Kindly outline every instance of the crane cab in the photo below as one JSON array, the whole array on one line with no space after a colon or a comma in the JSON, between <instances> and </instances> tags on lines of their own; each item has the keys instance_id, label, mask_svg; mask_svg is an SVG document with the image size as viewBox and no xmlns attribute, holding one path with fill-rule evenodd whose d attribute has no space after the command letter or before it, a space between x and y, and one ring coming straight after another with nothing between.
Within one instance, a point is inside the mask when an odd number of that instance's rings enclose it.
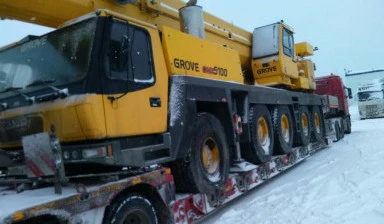
<instances>
[{"instance_id":1,"label":"crane cab","mask_svg":"<svg viewBox=\"0 0 384 224\"><path fill-rule=\"evenodd\" d=\"M281 22L257 28L253 31L252 62L252 67L255 83L270 86L287 86L293 89L314 89L314 66L312 62L304 57L313 55L313 50L311 45L305 42L299 43L295 45L293 36L294 32L292 28Z\"/></svg>"}]
</instances>

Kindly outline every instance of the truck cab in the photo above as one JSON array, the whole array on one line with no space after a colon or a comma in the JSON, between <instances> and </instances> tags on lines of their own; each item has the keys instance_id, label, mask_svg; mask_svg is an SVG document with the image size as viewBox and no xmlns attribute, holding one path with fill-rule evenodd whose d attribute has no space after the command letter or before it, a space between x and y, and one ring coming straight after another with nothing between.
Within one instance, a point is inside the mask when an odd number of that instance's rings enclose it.
<instances>
[{"instance_id":1,"label":"truck cab","mask_svg":"<svg viewBox=\"0 0 384 224\"><path fill-rule=\"evenodd\" d=\"M339 132L342 133L340 136L344 133L348 134L351 133L351 121L348 104L348 98L351 99L352 97L352 93L351 89L344 86L343 82L341 77L331 73L331 75L316 78L316 89L315 94L326 95L328 101L327 106L324 110L328 111L325 117L335 121L333 122L333 126L339 126L333 129L339 129Z\"/></svg>"},{"instance_id":2,"label":"truck cab","mask_svg":"<svg viewBox=\"0 0 384 224\"><path fill-rule=\"evenodd\" d=\"M64 159L70 161L84 161L118 165L123 163L123 156L115 154L125 148L123 140L117 138L152 134L156 137L136 141L145 141L149 144L160 144L163 140L162 135L167 129L168 97L168 75L158 29L138 23L128 22L126 18L110 15L106 10L90 14L48 34L25 41L0 51L0 148L17 153L21 148L21 140L23 136L44 132L50 132L51 127L55 127L55 133L62 143L66 152ZM7 163L1 163L0 167L7 167Z\"/></svg>"},{"instance_id":3,"label":"truck cab","mask_svg":"<svg viewBox=\"0 0 384 224\"><path fill-rule=\"evenodd\" d=\"M361 119L380 117L384 117L384 79L380 79L378 80L374 80L367 83L361 84L358 87L357 98L358 96L358 106L360 118Z\"/></svg>"}]
</instances>

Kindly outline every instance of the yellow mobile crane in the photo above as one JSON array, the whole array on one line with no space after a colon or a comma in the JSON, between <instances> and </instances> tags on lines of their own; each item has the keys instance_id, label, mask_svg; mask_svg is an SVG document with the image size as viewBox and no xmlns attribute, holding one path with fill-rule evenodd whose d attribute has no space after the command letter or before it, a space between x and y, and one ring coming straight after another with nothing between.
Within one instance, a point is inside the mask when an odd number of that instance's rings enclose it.
<instances>
[{"instance_id":1,"label":"yellow mobile crane","mask_svg":"<svg viewBox=\"0 0 384 224\"><path fill-rule=\"evenodd\" d=\"M204 19L206 35L206 40L225 46L238 52L243 70L251 79L255 78L257 83L270 86L279 85L287 85L294 89L314 89L314 79L313 64L308 60L299 60L305 57L313 55L313 51L312 46L305 42L294 44L293 39L293 29L282 22L262 27L255 29L254 34L214 16L204 12ZM98 9L107 9L123 15L134 20L138 20L144 23L153 24L161 31L163 25L177 29L180 27L178 9L184 6L184 2L169 0L150 0L114 1L93 0L81 1L66 1L54 2L50 1L40 2L31 1L25 2L21 1L11 2L5 0L1 2L2 6L0 17L5 18L14 19L26 22L57 28L63 26L66 22ZM266 45L270 47L262 47ZM253 71L253 75L249 72Z\"/></svg>"},{"instance_id":2,"label":"yellow mobile crane","mask_svg":"<svg viewBox=\"0 0 384 224\"><path fill-rule=\"evenodd\" d=\"M111 0L13 1L0 0L0 17L18 20L58 28L53 32L37 37L31 36L0 51L0 169L8 175L35 177L44 176L46 168L40 167L40 163L24 165L26 145L20 145L24 136L48 131L60 140L62 152L58 155L64 162L66 176L148 167L158 163L171 167L179 192L214 192L225 184L230 170L237 172L252 169L254 165L267 162L275 155L287 154L296 146L306 146L312 142L322 142L324 135L324 122L321 108L326 103L324 98L310 93L314 90L312 61L303 58L313 54L312 46L305 42L294 45L293 30L281 22L258 28L251 33L202 11L201 7L172 0ZM283 86L289 89L270 88L272 86Z\"/></svg>"}]
</instances>

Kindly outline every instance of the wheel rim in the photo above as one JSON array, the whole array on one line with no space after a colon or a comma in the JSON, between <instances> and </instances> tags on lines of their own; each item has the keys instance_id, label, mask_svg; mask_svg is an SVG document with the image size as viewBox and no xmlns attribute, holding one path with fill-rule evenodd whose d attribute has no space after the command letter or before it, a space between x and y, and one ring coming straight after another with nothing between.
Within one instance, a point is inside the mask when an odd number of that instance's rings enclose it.
<instances>
[{"instance_id":1,"label":"wheel rim","mask_svg":"<svg viewBox=\"0 0 384 224\"><path fill-rule=\"evenodd\" d=\"M309 130L309 126L308 117L306 113L302 113L301 117L302 125L302 130L305 136L308 136Z\"/></svg>"},{"instance_id":2,"label":"wheel rim","mask_svg":"<svg viewBox=\"0 0 384 224\"><path fill-rule=\"evenodd\" d=\"M258 142L264 151L266 156L267 154L268 156L269 152L270 141L269 130L268 125L266 120L264 117L260 117L258 120L258 130L257 134Z\"/></svg>"},{"instance_id":3,"label":"wheel rim","mask_svg":"<svg viewBox=\"0 0 384 224\"><path fill-rule=\"evenodd\" d=\"M127 214L127 215L124 221L124 224L149 224L150 222L150 221L147 215L144 211L137 209L136 209Z\"/></svg>"},{"instance_id":4,"label":"wheel rim","mask_svg":"<svg viewBox=\"0 0 384 224\"><path fill-rule=\"evenodd\" d=\"M219 148L216 142L212 137L209 137L204 140L202 147L202 155L204 168L206 172L208 177L211 181L215 181L219 180L219 173L220 157Z\"/></svg>"},{"instance_id":5,"label":"wheel rim","mask_svg":"<svg viewBox=\"0 0 384 224\"><path fill-rule=\"evenodd\" d=\"M316 111L314 119L315 123L315 128L317 133L320 133L320 117L318 113Z\"/></svg>"},{"instance_id":6,"label":"wheel rim","mask_svg":"<svg viewBox=\"0 0 384 224\"><path fill-rule=\"evenodd\" d=\"M290 132L289 134L290 127L289 120L287 116L288 115L283 114L281 117L281 133L283 138L285 142L289 142L290 138Z\"/></svg>"}]
</instances>

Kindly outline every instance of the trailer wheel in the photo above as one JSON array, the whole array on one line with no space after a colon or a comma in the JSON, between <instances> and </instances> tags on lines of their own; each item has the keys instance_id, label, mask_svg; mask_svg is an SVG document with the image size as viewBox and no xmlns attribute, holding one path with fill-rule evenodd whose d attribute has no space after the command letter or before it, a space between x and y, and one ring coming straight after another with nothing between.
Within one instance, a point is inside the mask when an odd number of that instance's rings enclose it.
<instances>
[{"instance_id":1,"label":"trailer wheel","mask_svg":"<svg viewBox=\"0 0 384 224\"><path fill-rule=\"evenodd\" d=\"M274 137L275 141L274 148L275 149L274 153L277 154L285 154L289 152L291 150L293 142L293 126L291 114L289 108L286 106L276 106L272 111L272 120L274 131Z\"/></svg>"},{"instance_id":2,"label":"trailer wheel","mask_svg":"<svg viewBox=\"0 0 384 224\"><path fill-rule=\"evenodd\" d=\"M104 223L117 224L134 223L147 224L158 223L158 221L155 209L151 203L148 199L139 194L129 194L129 195L118 201L113 204L109 211L108 216L104 221Z\"/></svg>"},{"instance_id":3,"label":"trailer wheel","mask_svg":"<svg viewBox=\"0 0 384 224\"><path fill-rule=\"evenodd\" d=\"M268 161L272 158L273 150L273 146L274 142L273 129L270 113L266 106L260 105L255 105L250 108L249 115L249 122L251 141L250 147L246 147L242 150L242 154L246 160L252 163L258 164L263 163Z\"/></svg>"},{"instance_id":4,"label":"trailer wheel","mask_svg":"<svg viewBox=\"0 0 384 224\"><path fill-rule=\"evenodd\" d=\"M189 143L189 154L185 160L174 163L172 172L174 173L177 190L181 192L196 193L212 193L218 188L224 185L229 175L230 160L229 149L224 130L219 120L213 115L206 113L200 113L191 128Z\"/></svg>"},{"instance_id":5,"label":"trailer wheel","mask_svg":"<svg viewBox=\"0 0 384 224\"><path fill-rule=\"evenodd\" d=\"M324 130L323 121L323 117L320 111L320 108L316 106L314 106L311 111L311 124L312 136L312 140L316 142L319 142L323 140Z\"/></svg>"},{"instance_id":6,"label":"trailer wheel","mask_svg":"<svg viewBox=\"0 0 384 224\"><path fill-rule=\"evenodd\" d=\"M350 116L348 116L344 119L346 119L346 126L347 126L345 130L345 134L350 134L351 132L351 121Z\"/></svg>"},{"instance_id":7,"label":"trailer wheel","mask_svg":"<svg viewBox=\"0 0 384 224\"><path fill-rule=\"evenodd\" d=\"M300 133L295 132L295 145L300 146L306 146L310 143L312 130L311 131L310 114L307 106L300 106L299 111L299 116L298 125L300 129Z\"/></svg>"}]
</instances>

